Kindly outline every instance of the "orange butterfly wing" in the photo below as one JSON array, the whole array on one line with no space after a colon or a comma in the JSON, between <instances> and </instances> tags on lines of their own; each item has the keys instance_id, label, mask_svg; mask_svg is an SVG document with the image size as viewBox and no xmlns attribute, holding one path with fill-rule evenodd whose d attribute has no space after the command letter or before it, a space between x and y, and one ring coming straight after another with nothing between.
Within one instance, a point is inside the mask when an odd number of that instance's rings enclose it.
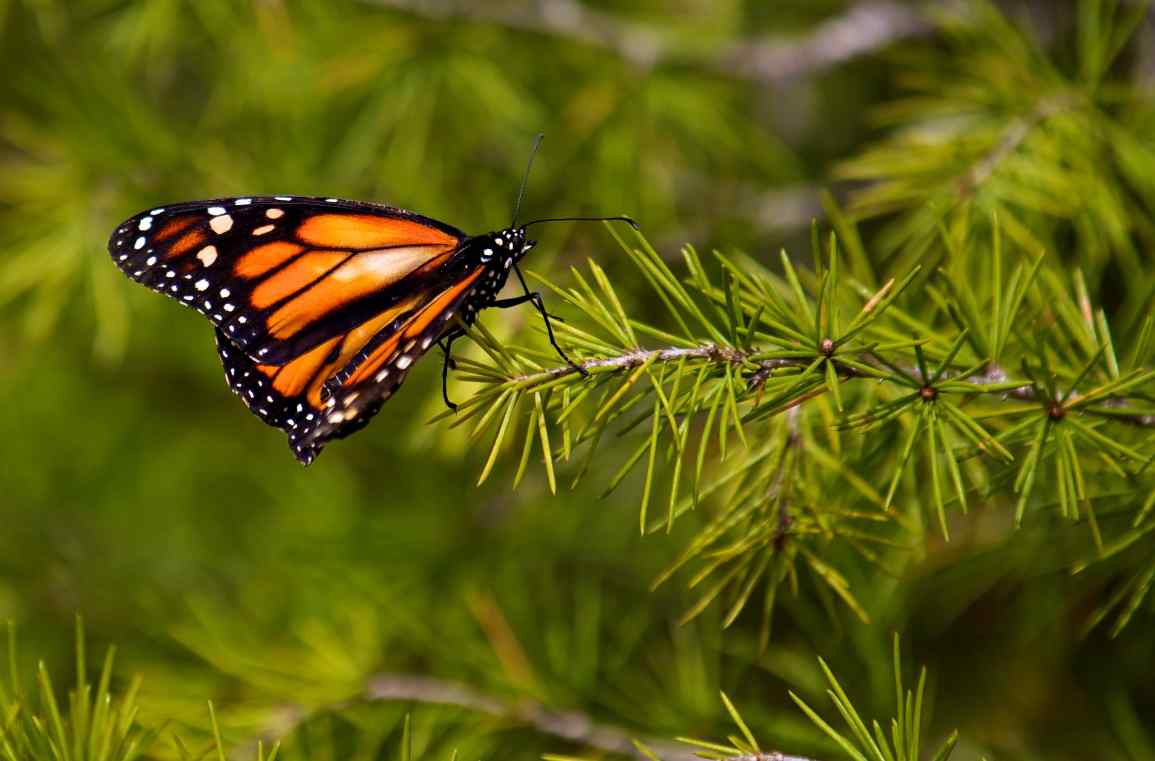
<instances>
[{"instance_id":1,"label":"orange butterfly wing","mask_svg":"<svg viewBox=\"0 0 1155 761\"><path fill-rule=\"evenodd\" d=\"M262 363L285 364L405 301L414 291L426 289L465 238L464 233L443 223L390 207L331 199L275 197L218 199L154 209L127 220L113 234L108 247L116 264L130 277L204 314L237 348Z\"/></svg>"},{"instance_id":2,"label":"orange butterfly wing","mask_svg":"<svg viewBox=\"0 0 1155 761\"><path fill-rule=\"evenodd\" d=\"M400 384L411 365L446 330L456 307L468 296L483 270L454 258L466 235L434 220L389 207L335 200L278 197L220 199L156 209L129 219L114 232L108 248L119 267L133 279L200 311L215 325L218 348L230 386L262 421L287 431L293 451L302 462L309 463L329 439L343 437L363 426Z\"/></svg>"},{"instance_id":3,"label":"orange butterfly wing","mask_svg":"<svg viewBox=\"0 0 1155 761\"><path fill-rule=\"evenodd\" d=\"M412 364L450 327L458 307L470 292L484 270L478 267L461 280L431 297L425 293L415 294L395 311L387 311L345 335L335 337L282 366L259 364L231 345L218 327L217 344L231 387L260 419L287 432L291 448L299 460L308 465L330 439L342 438L363 427L403 382Z\"/></svg>"},{"instance_id":4,"label":"orange butterfly wing","mask_svg":"<svg viewBox=\"0 0 1155 761\"><path fill-rule=\"evenodd\" d=\"M438 293L395 330L381 333L348 365L324 386L324 415L311 428L305 440L310 446L319 447L330 439L341 438L364 426L380 407L401 385L413 364L452 326L463 302L469 297L485 270L479 266Z\"/></svg>"}]
</instances>

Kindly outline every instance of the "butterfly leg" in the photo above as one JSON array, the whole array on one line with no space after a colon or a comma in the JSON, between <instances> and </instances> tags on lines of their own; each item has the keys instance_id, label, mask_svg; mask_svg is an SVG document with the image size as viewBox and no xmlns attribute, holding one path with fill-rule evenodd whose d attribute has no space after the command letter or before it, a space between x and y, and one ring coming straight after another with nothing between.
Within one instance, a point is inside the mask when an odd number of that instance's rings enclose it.
<instances>
[{"instance_id":1,"label":"butterfly leg","mask_svg":"<svg viewBox=\"0 0 1155 761\"><path fill-rule=\"evenodd\" d=\"M460 328L454 328L439 339L438 343L444 354L444 358L441 376L442 382L442 389L443 399L448 408L453 411L457 410L458 405L449 399L447 391L447 378L449 370L456 369L456 364L451 355L451 348L453 343L456 339L465 335L465 331Z\"/></svg>"},{"instance_id":2,"label":"butterfly leg","mask_svg":"<svg viewBox=\"0 0 1155 761\"><path fill-rule=\"evenodd\" d=\"M549 341L551 345L562 359L582 375L588 377L589 373L585 368L569 358L556 341L552 328L550 315L546 310L540 292L530 290L519 268L514 264L514 270L525 292L523 295L504 299L497 299L492 302L492 306L500 308L510 308L528 302L532 303L540 314L545 324Z\"/></svg>"}]
</instances>

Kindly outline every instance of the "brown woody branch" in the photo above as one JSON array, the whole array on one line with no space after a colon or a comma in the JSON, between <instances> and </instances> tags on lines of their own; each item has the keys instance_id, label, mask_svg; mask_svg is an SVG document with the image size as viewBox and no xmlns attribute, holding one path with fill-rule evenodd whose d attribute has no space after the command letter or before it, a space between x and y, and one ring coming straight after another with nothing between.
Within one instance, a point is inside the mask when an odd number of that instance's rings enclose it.
<instances>
[{"instance_id":1,"label":"brown woody branch","mask_svg":"<svg viewBox=\"0 0 1155 761\"><path fill-rule=\"evenodd\" d=\"M667 63L695 64L704 70L734 78L774 85L817 73L879 50L901 40L930 34L934 28L921 10L890 0L863 0L840 15L820 23L803 36L795 38L748 40L724 44L705 54L696 48L678 43L656 29L589 8L576 0L531 0L524 2L473 2L469 0L367 0L374 3L434 20L448 19L496 25L515 30L553 36L604 49L644 69ZM966 12L967 1L955 0L938 5L952 11Z\"/></svg>"},{"instance_id":2,"label":"brown woody branch","mask_svg":"<svg viewBox=\"0 0 1155 761\"><path fill-rule=\"evenodd\" d=\"M639 748L639 744L662 761L703 761L692 746L657 738L641 736L624 728L599 722L579 711L557 711L531 700L513 700L486 693L458 681L409 674L383 673L371 677L362 693L321 709L307 709L298 705L283 705L259 737L245 744L247 757L255 753L259 741L279 742L306 721L321 712L345 709L356 704L378 702L398 702L458 708L514 725L526 727L546 736L587 748L644 761L651 759ZM773 752L729 756L724 761L818 761L812 758Z\"/></svg>"},{"instance_id":3,"label":"brown woody branch","mask_svg":"<svg viewBox=\"0 0 1155 761\"><path fill-rule=\"evenodd\" d=\"M597 722L581 712L552 710L537 702L521 700L509 700L484 693L462 683L422 676L398 674L381 674L370 680L363 697L370 701L392 701L456 707L529 727L545 735L593 749L646 761L647 756L638 749L635 740L663 761L701 761L691 747L661 739L639 737L623 728ZM772 752L732 757L736 761L813 761L813 759Z\"/></svg>"},{"instance_id":4,"label":"brown woody branch","mask_svg":"<svg viewBox=\"0 0 1155 761\"><path fill-rule=\"evenodd\" d=\"M697 359L719 364L727 364L747 371L747 383L750 388L757 389L766 383L775 371L784 368L803 368L810 364L811 359L753 359L759 352L712 344L704 344L694 347L676 347L657 349L635 349L616 356L584 360L572 365L564 365L512 377L506 380L511 383L542 382L580 373L596 374L634 369L645 364L667 364L689 359ZM986 393L1004 398L1013 398L1025 401L1042 401L1036 389L1029 381L1010 378L1000 367L993 366L984 373L963 378L949 378L945 380L962 380L981 389L975 393ZM1155 428L1155 415L1137 411L1128 412L1127 408L1136 404L1136 400L1120 397L1108 397L1099 404L1114 410L1109 419L1145 428ZM839 365L834 356L840 378L849 380L860 376L852 367ZM868 355L858 358L863 362L882 367ZM1078 390L1067 395L1072 400L1079 398ZM983 385L993 387L988 391L982 390ZM1017 384L1008 389L1007 383Z\"/></svg>"}]
</instances>

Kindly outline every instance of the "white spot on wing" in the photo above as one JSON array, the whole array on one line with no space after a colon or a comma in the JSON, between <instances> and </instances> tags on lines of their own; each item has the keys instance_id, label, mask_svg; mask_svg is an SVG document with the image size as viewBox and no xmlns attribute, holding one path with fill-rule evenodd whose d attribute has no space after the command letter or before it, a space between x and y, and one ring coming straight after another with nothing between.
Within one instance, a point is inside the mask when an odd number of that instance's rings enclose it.
<instances>
[{"instance_id":1,"label":"white spot on wing","mask_svg":"<svg viewBox=\"0 0 1155 761\"><path fill-rule=\"evenodd\" d=\"M266 217L270 219L277 219L284 216L284 211L279 208L271 208L266 211Z\"/></svg>"},{"instance_id":2,"label":"white spot on wing","mask_svg":"<svg viewBox=\"0 0 1155 761\"><path fill-rule=\"evenodd\" d=\"M245 206L251 204L252 200L251 198L242 198L238 199L234 202L236 206Z\"/></svg>"},{"instance_id":3,"label":"white spot on wing","mask_svg":"<svg viewBox=\"0 0 1155 761\"><path fill-rule=\"evenodd\" d=\"M255 236L260 236L272 231L276 226L269 224L254 229L252 234Z\"/></svg>"},{"instance_id":4,"label":"white spot on wing","mask_svg":"<svg viewBox=\"0 0 1155 761\"><path fill-rule=\"evenodd\" d=\"M133 246L135 250L139 250L143 248L145 244L146 240L144 236L139 236L135 241Z\"/></svg>"},{"instance_id":5,"label":"white spot on wing","mask_svg":"<svg viewBox=\"0 0 1155 761\"><path fill-rule=\"evenodd\" d=\"M209 286L209 280L202 278L196 282L194 286L198 291L202 291L206 290Z\"/></svg>"},{"instance_id":6,"label":"white spot on wing","mask_svg":"<svg viewBox=\"0 0 1155 761\"><path fill-rule=\"evenodd\" d=\"M196 255L196 258L201 261L204 266L211 266L216 260L218 256L218 252L215 246L211 245L203 247Z\"/></svg>"},{"instance_id":7,"label":"white spot on wing","mask_svg":"<svg viewBox=\"0 0 1155 761\"><path fill-rule=\"evenodd\" d=\"M222 214L224 215L214 217L210 222L210 227L216 234L222 234L229 231L233 225L233 220L231 216L227 214Z\"/></svg>"},{"instance_id":8,"label":"white spot on wing","mask_svg":"<svg viewBox=\"0 0 1155 761\"><path fill-rule=\"evenodd\" d=\"M410 356L406 355L400 355L396 361L396 365L398 368L403 370L407 368L411 365L413 360Z\"/></svg>"},{"instance_id":9,"label":"white spot on wing","mask_svg":"<svg viewBox=\"0 0 1155 761\"><path fill-rule=\"evenodd\" d=\"M222 215L226 213L225 207L216 206L206 208L207 213L214 216Z\"/></svg>"},{"instance_id":10,"label":"white spot on wing","mask_svg":"<svg viewBox=\"0 0 1155 761\"><path fill-rule=\"evenodd\" d=\"M138 225L138 230L143 232L144 231L148 231L151 227L153 219L151 216L147 216L140 221Z\"/></svg>"}]
</instances>

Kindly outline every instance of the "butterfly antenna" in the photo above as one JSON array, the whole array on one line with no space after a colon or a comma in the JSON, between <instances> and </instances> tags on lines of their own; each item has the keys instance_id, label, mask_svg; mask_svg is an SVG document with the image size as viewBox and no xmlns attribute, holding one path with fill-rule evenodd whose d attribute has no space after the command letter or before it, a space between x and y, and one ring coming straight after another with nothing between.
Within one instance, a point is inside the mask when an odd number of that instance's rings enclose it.
<instances>
[{"instance_id":1,"label":"butterfly antenna","mask_svg":"<svg viewBox=\"0 0 1155 761\"><path fill-rule=\"evenodd\" d=\"M538 133L535 138L529 159L527 163L517 196L513 213L513 220L510 227L517 227L517 220L529 177L533 162L542 141L544 137L544 133Z\"/></svg>"},{"instance_id":2,"label":"butterfly antenna","mask_svg":"<svg viewBox=\"0 0 1155 761\"><path fill-rule=\"evenodd\" d=\"M551 218L545 218L534 220L526 223L521 227L528 227L537 224L551 222L582 221L622 221L627 223L636 230L641 230L640 226L633 218L623 215L618 215L614 216L591 216L593 217L582 216Z\"/></svg>"}]
</instances>

